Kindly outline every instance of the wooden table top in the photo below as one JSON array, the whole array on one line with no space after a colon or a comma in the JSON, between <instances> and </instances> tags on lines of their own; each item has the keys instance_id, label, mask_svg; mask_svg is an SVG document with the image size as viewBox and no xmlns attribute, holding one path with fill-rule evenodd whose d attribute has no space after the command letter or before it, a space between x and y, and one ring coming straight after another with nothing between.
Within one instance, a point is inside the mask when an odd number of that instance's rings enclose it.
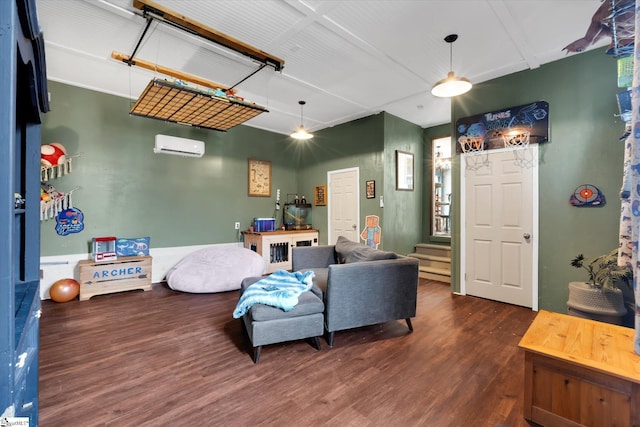
<instances>
[{"instance_id":1,"label":"wooden table top","mask_svg":"<svg viewBox=\"0 0 640 427\"><path fill-rule=\"evenodd\" d=\"M246 234L267 235L290 234L297 234L313 232L317 232L319 231L315 229L293 230L285 230L277 229L279 230L271 231L263 231L261 232L245 230L246 231L242 231L242 234Z\"/></svg>"},{"instance_id":2,"label":"wooden table top","mask_svg":"<svg viewBox=\"0 0 640 427\"><path fill-rule=\"evenodd\" d=\"M536 317L519 343L520 348L579 366L586 367L636 383L640 383L640 356L635 353L633 343L635 333L634 329L552 312L541 310Z\"/></svg>"}]
</instances>

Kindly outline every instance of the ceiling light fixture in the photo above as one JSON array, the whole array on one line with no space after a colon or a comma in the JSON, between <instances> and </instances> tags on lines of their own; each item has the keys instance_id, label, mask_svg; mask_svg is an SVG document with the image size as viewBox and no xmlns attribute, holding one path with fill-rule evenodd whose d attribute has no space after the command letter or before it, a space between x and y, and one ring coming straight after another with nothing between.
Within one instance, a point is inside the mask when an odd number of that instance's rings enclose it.
<instances>
[{"instance_id":1,"label":"ceiling light fixture","mask_svg":"<svg viewBox=\"0 0 640 427\"><path fill-rule=\"evenodd\" d=\"M441 97L454 97L468 92L473 87L469 80L463 77L456 77L452 69L452 46L459 36L456 34L452 34L445 37L444 41L450 44L450 70L446 78L439 81L432 88L431 92L434 96Z\"/></svg>"},{"instance_id":2,"label":"ceiling light fixture","mask_svg":"<svg viewBox=\"0 0 640 427\"><path fill-rule=\"evenodd\" d=\"M299 103L301 112L301 122L300 126L297 130L290 134L291 137L295 139L301 140L305 140L313 138L313 134L309 132L304 128L303 123L303 107L306 103L305 101L301 100L297 103Z\"/></svg>"}]
</instances>

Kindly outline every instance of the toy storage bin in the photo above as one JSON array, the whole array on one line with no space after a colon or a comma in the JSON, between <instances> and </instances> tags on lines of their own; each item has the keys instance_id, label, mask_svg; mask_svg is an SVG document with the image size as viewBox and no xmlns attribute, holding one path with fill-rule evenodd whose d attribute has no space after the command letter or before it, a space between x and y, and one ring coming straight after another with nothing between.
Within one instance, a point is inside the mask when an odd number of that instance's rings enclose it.
<instances>
[{"instance_id":1,"label":"toy storage bin","mask_svg":"<svg viewBox=\"0 0 640 427\"><path fill-rule=\"evenodd\" d=\"M117 292L140 289L149 292L152 288L151 278L152 274L152 256L136 256L134 257L121 257L116 260L108 262L95 262L91 260L83 260L78 263L80 281L80 293L79 297L80 301L86 300L96 295L107 294Z\"/></svg>"},{"instance_id":2,"label":"toy storage bin","mask_svg":"<svg viewBox=\"0 0 640 427\"><path fill-rule=\"evenodd\" d=\"M275 221L277 221L273 218L254 218L254 231L257 232L264 232L275 231Z\"/></svg>"}]
</instances>

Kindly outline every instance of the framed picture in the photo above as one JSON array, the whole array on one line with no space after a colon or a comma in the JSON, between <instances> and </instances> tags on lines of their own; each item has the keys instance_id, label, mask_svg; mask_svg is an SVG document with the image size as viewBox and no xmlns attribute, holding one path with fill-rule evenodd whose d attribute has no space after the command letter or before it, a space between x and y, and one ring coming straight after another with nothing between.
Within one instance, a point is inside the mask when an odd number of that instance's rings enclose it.
<instances>
[{"instance_id":1,"label":"framed picture","mask_svg":"<svg viewBox=\"0 0 640 427\"><path fill-rule=\"evenodd\" d=\"M375 198L375 180L367 180L366 183L366 198L369 199Z\"/></svg>"},{"instance_id":2,"label":"framed picture","mask_svg":"<svg viewBox=\"0 0 640 427\"><path fill-rule=\"evenodd\" d=\"M414 191L414 167L413 154L411 153L396 150L396 189L400 191Z\"/></svg>"},{"instance_id":3,"label":"framed picture","mask_svg":"<svg viewBox=\"0 0 640 427\"><path fill-rule=\"evenodd\" d=\"M326 185L320 185L314 187L314 204L317 206L325 206L326 204Z\"/></svg>"},{"instance_id":4,"label":"framed picture","mask_svg":"<svg viewBox=\"0 0 640 427\"><path fill-rule=\"evenodd\" d=\"M269 161L253 159L249 158L248 161L248 196L271 197L271 162Z\"/></svg>"}]
</instances>

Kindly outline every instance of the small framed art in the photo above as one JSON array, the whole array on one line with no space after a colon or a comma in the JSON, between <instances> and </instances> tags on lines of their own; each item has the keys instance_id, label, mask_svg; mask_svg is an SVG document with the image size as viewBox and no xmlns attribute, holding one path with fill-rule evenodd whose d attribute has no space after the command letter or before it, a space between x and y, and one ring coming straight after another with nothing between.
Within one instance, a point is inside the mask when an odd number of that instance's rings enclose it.
<instances>
[{"instance_id":1,"label":"small framed art","mask_svg":"<svg viewBox=\"0 0 640 427\"><path fill-rule=\"evenodd\" d=\"M404 151L396 150L396 189L400 191L414 191L414 167L413 154Z\"/></svg>"},{"instance_id":2,"label":"small framed art","mask_svg":"<svg viewBox=\"0 0 640 427\"><path fill-rule=\"evenodd\" d=\"M249 158L248 161L248 196L271 197L271 161L253 159Z\"/></svg>"},{"instance_id":3,"label":"small framed art","mask_svg":"<svg viewBox=\"0 0 640 427\"><path fill-rule=\"evenodd\" d=\"M326 185L320 185L314 187L314 204L317 206L324 206L327 204L326 199Z\"/></svg>"},{"instance_id":4,"label":"small framed art","mask_svg":"<svg viewBox=\"0 0 640 427\"><path fill-rule=\"evenodd\" d=\"M371 199L375 198L375 180L367 180L366 183L366 197L367 199Z\"/></svg>"}]
</instances>

